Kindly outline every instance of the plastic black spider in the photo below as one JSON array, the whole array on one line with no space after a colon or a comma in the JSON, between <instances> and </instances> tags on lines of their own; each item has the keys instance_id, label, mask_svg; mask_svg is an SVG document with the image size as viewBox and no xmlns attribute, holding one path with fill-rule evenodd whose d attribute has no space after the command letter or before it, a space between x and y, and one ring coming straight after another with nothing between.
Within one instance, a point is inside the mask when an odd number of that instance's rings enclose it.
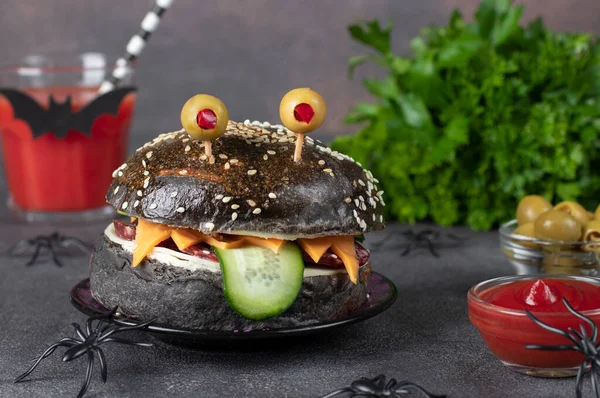
<instances>
[{"instance_id":1,"label":"plastic black spider","mask_svg":"<svg viewBox=\"0 0 600 398\"><path fill-rule=\"evenodd\" d=\"M386 383L386 375L379 375L372 379L362 378L353 382L350 387L339 389L319 398L329 398L343 394L345 394L350 397L399 397L403 394L409 394L411 389L415 391L419 394L427 398L443 398L447 395L435 395L430 393L421 387L409 381L405 381L397 382L393 377Z\"/></svg>"},{"instance_id":2,"label":"plastic black spider","mask_svg":"<svg viewBox=\"0 0 600 398\"><path fill-rule=\"evenodd\" d=\"M63 266L58 257L58 253L60 249L66 249L72 246L77 248L87 254L90 250L90 246L85 242L77 238L64 236L57 232L53 232L52 234L44 236L40 235L33 238L21 240L16 243L8 249L8 255L12 256L24 254L32 250L33 248L33 254L29 261L25 264L29 266L33 265L36 261L40 253L43 248L50 252L53 262L59 267Z\"/></svg>"},{"instance_id":3,"label":"plastic black spider","mask_svg":"<svg viewBox=\"0 0 600 398\"><path fill-rule=\"evenodd\" d=\"M142 329L149 325L153 320L133 326L117 326L106 322L116 313L116 307L109 312L88 318L85 333L81 328L79 324L73 323L72 325L78 337L76 338L64 338L48 347L44 352L25 373L17 377L13 382L16 383L23 381L28 375L32 373L42 360L48 357L59 347L67 347L62 359L65 363L87 354L88 362L85 380L76 398L82 398L90 385L94 362L94 354L97 354L100 366L102 380L105 384L107 380L107 367L105 354L99 346L105 343L118 343L131 345L148 347L154 345L150 343L136 342L112 336L118 333L129 331ZM92 326L93 321L98 321L95 328Z\"/></svg>"},{"instance_id":4,"label":"plastic black spider","mask_svg":"<svg viewBox=\"0 0 600 398\"><path fill-rule=\"evenodd\" d=\"M577 374L576 383L576 398L582 398L582 376L586 369L591 365L591 379L594 392L596 397L600 398L600 390L599 392L600 380L598 373L600 370L600 344L597 344L598 332L598 327L591 319L574 310L567 300L563 298L563 302L568 310L574 315L588 324L591 330L591 336L587 332L586 328L584 324L580 324L580 331L570 328L566 331L561 330L546 324L541 321L528 311L525 312L529 318L539 326L549 331L563 336L573 342L573 345L546 346L542 345L527 345L526 349L532 349L554 351L570 350L579 352L586 357L580 366Z\"/></svg>"},{"instance_id":5,"label":"plastic black spider","mask_svg":"<svg viewBox=\"0 0 600 398\"><path fill-rule=\"evenodd\" d=\"M401 256L405 256L422 245L425 244L431 254L439 259L440 256L436 248L435 245L440 243L440 239L444 237L457 241L462 239L454 234L448 233L442 236L441 232L429 229L426 229L416 233L412 230L406 231L402 233L407 239L408 245L401 254ZM376 250L385 245L394 234L396 233L392 232L374 245L373 250Z\"/></svg>"}]
</instances>

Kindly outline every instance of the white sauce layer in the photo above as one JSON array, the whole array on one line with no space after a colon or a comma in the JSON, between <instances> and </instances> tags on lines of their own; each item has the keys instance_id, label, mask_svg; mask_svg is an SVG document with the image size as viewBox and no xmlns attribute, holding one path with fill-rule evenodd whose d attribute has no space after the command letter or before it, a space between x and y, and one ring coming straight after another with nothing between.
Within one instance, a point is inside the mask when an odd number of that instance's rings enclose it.
<instances>
[{"instance_id":1,"label":"white sauce layer","mask_svg":"<svg viewBox=\"0 0 600 398\"><path fill-rule=\"evenodd\" d=\"M211 272L220 273L221 271L219 262L212 261L162 247L156 247L148 255L149 259L172 265L172 266L184 268L192 271L199 270L203 270ZM135 242L123 239L116 235L114 226L111 222L104 232L107 238L114 243L120 245L126 252L133 253L135 246ZM323 276L333 275L338 273L347 272L343 269L335 269L320 267L306 267L304 270L304 277Z\"/></svg>"}]
</instances>

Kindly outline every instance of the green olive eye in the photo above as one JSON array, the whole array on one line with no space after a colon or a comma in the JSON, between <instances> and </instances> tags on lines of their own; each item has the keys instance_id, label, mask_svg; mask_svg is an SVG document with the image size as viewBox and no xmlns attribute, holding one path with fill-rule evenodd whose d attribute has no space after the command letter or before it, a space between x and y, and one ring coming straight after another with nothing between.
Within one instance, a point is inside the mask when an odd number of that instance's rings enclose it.
<instances>
[{"instance_id":1,"label":"green olive eye","mask_svg":"<svg viewBox=\"0 0 600 398\"><path fill-rule=\"evenodd\" d=\"M326 114L326 105L324 99L317 92L307 88L296 88L285 94L280 103L280 117L284 126L298 135L294 153L294 161L297 162L301 161L301 156L304 138L304 135L314 131L322 125Z\"/></svg>"},{"instance_id":2,"label":"green olive eye","mask_svg":"<svg viewBox=\"0 0 600 398\"><path fill-rule=\"evenodd\" d=\"M199 94L190 98L184 105L181 112L181 120L182 126L193 139L205 141L212 141L219 137L226 129L229 118L228 112L224 103L219 99L213 96L205 94Z\"/></svg>"},{"instance_id":3,"label":"green olive eye","mask_svg":"<svg viewBox=\"0 0 600 398\"><path fill-rule=\"evenodd\" d=\"M280 103L280 117L284 126L290 130L298 134L307 134L315 130L321 126L326 116L326 104L322 96L315 91L308 88L296 88L285 94Z\"/></svg>"}]
</instances>

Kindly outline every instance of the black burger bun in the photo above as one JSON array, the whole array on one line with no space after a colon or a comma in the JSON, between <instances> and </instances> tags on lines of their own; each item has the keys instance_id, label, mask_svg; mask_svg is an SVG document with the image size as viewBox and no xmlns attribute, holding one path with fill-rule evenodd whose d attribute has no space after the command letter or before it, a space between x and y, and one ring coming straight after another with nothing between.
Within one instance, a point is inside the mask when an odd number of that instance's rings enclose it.
<instances>
[{"instance_id":1,"label":"black burger bun","mask_svg":"<svg viewBox=\"0 0 600 398\"><path fill-rule=\"evenodd\" d=\"M301 162L293 162L295 134L281 126L253 123L236 123L230 121L226 132L212 144L212 157L205 156L204 142L192 140L184 130L163 134L136 151L113 175L114 180L107 194L107 201L122 213L154 222L172 226L193 228L207 234L218 232L224 233L289 239L339 235L357 235L383 228L383 199L372 174L347 156L332 150L320 142L307 137L304 142Z\"/></svg>"}]
</instances>

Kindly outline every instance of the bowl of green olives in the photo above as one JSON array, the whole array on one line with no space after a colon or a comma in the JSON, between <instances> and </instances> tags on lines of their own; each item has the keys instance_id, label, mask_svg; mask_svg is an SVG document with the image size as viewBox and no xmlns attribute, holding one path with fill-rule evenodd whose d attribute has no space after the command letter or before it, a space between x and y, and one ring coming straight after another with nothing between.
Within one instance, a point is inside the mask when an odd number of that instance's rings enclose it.
<instances>
[{"instance_id":1,"label":"bowl of green olives","mask_svg":"<svg viewBox=\"0 0 600 398\"><path fill-rule=\"evenodd\" d=\"M554 206L540 195L528 195L521 200L517 208L515 219L505 223L499 228L501 249L519 274L561 274L595 276L600 276L600 205L593 214L575 201L564 201Z\"/></svg>"}]
</instances>

